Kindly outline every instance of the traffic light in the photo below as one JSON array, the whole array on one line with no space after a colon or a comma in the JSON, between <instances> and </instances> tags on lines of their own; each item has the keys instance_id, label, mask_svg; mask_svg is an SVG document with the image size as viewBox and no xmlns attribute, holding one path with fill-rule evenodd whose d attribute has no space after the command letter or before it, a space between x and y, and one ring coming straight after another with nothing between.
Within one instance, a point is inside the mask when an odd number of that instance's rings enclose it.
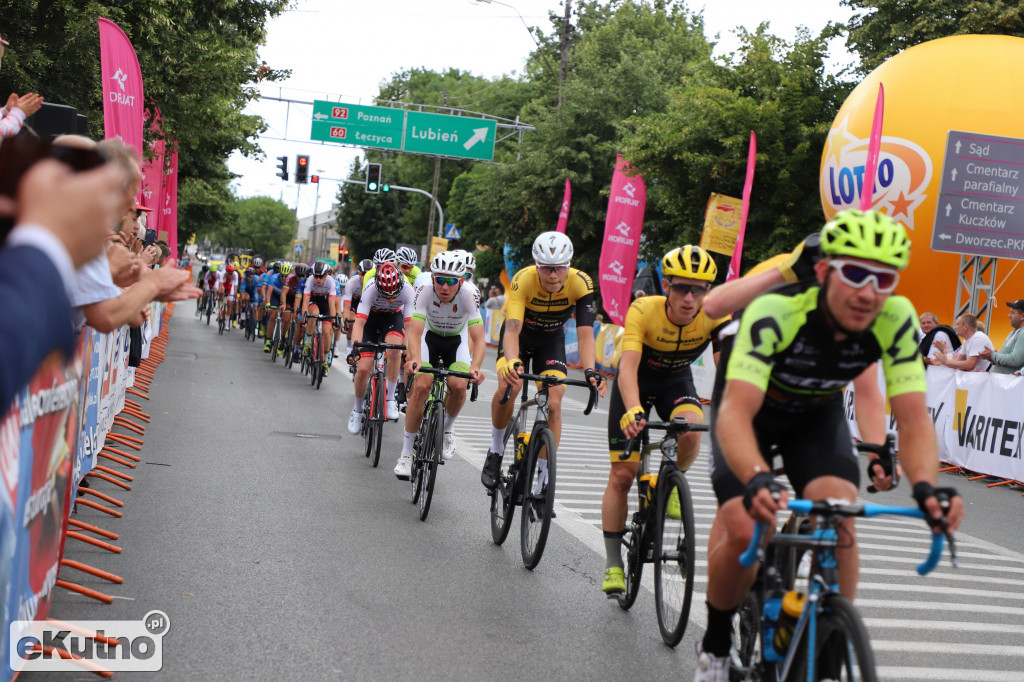
<instances>
[{"instance_id":1,"label":"traffic light","mask_svg":"<svg viewBox=\"0 0 1024 682\"><path fill-rule=\"evenodd\" d=\"M379 193L381 190L381 164L377 163L371 163L367 165L365 192L370 193Z\"/></svg>"},{"instance_id":2,"label":"traffic light","mask_svg":"<svg viewBox=\"0 0 1024 682\"><path fill-rule=\"evenodd\" d=\"M389 192L390 190L390 185L385 183L381 184L381 190L384 192Z\"/></svg>"},{"instance_id":3,"label":"traffic light","mask_svg":"<svg viewBox=\"0 0 1024 682\"><path fill-rule=\"evenodd\" d=\"M312 175L310 178L310 182L313 183L318 184L319 182L319 175Z\"/></svg>"},{"instance_id":4,"label":"traffic light","mask_svg":"<svg viewBox=\"0 0 1024 682\"><path fill-rule=\"evenodd\" d=\"M297 155L296 169L295 174L295 182L298 184L305 184L308 182L309 166L309 155Z\"/></svg>"},{"instance_id":5,"label":"traffic light","mask_svg":"<svg viewBox=\"0 0 1024 682\"><path fill-rule=\"evenodd\" d=\"M288 180L288 156L281 156L276 158L279 160L278 167L279 171L276 175L286 181Z\"/></svg>"}]
</instances>

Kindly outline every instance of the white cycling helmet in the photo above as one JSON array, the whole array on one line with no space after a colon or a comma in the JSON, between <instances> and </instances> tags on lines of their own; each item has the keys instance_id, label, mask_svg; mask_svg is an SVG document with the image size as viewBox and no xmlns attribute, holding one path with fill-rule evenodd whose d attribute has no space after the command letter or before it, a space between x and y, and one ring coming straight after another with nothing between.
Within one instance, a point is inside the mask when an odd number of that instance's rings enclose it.
<instances>
[{"instance_id":1,"label":"white cycling helmet","mask_svg":"<svg viewBox=\"0 0 1024 682\"><path fill-rule=\"evenodd\" d=\"M407 246L403 246L397 250L396 254L397 264L404 265L414 266L417 261L417 254L413 249Z\"/></svg>"},{"instance_id":2,"label":"white cycling helmet","mask_svg":"<svg viewBox=\"0 0 1024 682\"><path fill-rule=\"evenodd\" d=\"M537 265L567 265L571 262L574 251L571 240L562 233L550 231L541 234L535 239L532 249L533 259Z\"/></svg>"},{"instance_id":3,"label":"white cycling helmet","mask_svg":"<svg viewBox=\"0 0 1024 682\"><path fill-rule=\"evenodd\" d=\"M395 252L387 248L380 248L373 254L373 261L375 265L379 265L384 262L396 262L396 256Z\"/></svg>"},{"instance_id":4,"label":"white cycling helmet","mask_svg":"<svg viewBox=\"0 0 1024 682\"><path fill-rule=\"evenodd\" d=\"M336 274L335 277L336 282L342 287L345 287L349 279L347 275L341 274Z\"/></svg>"},{"instance_id":5,"label":"white cycling helmet","mask_svg":"<svg viewBox=\"0 0 1024 682\"><path fill-rule=\"evenodd\" d=\"M438 254L432 259L430 270L432 275L447 275L462 278L466 272L466 266L465 259L460 255L458 251L446 251Z\"/></svg>"},{"instance_id":6,"label":"white cycling helmet","mask_svg":"<svg viewBox=\"0 0 1024 682\"><path fill-rule=\"evenodd\" d=\"M465 263L467 273L473 273L476 268L476 258L469 252L461 249L454 251L462 257Z\"/></svg>"}]
</instances>

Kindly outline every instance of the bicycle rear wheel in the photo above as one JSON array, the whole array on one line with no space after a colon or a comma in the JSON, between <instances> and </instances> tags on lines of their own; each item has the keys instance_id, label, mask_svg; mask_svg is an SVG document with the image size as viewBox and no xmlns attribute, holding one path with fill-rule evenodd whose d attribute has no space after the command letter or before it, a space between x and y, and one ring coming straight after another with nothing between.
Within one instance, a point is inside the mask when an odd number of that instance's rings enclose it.
<instances>
[{"instance_id":1,"label":"bicycle rear wheel","mask_svg":"<svg viewBox=\"0 0 1024 682\"><path fill-rule=\"evenodd\" d=\"M441 403L438 403L435 409L430 412L430 423L427 433L428 437L423 446L423 451L426 455L422 462L421 475L421 488L419 500L420 521L425 520L429 511L437 473L443 450L443 423L444 415Z\"/></svg>"},{"instance_id":2,"label":"bicycle rear wheel","mask_svg":"<svg viewBox=\"0 0 1024 682\"><path fill-rule=\"evenodd\" d=\"M510 462L507 467L503 465L500 471L495 489L491 492L490 524L493 543L501 546L509 534L517 500L522 484L519 474L523 462L515 460L515 454L510 454L506 462Z\"/></svg>"},{"instance_id":3,"label":"bicycle rear wheel","mask_svg":"<svg viewBox=\"0 0 1024 682\"><path fill-rule=\"evenodd\" d=\"M316 387L319 373L322 371L322 365L320 361L321 349L321 341L320 334L313 334L312 343L312 349L310 361L310 366L311 386Z\"/></svg>"},{"instance_id":4,"label":"bicycle rear wheel","mask_svg":"<svg viewBox=\"0 0 1024 682\"><path fill-rule=\"evenodd\" d=\"M383 424L386 416L385 405L385 381L382 375L378 375L374 385L374 393L371 408L371 413L370 428L374 430L374 442L372 456L372 466L376 468L379 462L381 446Z\"/></svg>"},{"instance_id":5,"label":"bicycle rear wheel","mask_svg":"<svg viewBox=\"0 0 1024 682\"><path fill-rule=\"evenodd\" d=\"M536 430L531 439L524 480L521 525L521 548L524 565L531 570L538 564L542 556L554 511L556 449L553 435L547 427ZM540 463L542 454L546 456L547 464L546 480L540 479Z\"/></svg>"},{"instance_id":6,"label":"bicycle rear wheel","mask_svg":"<svg viewBox=\"0 0 1024 682\"><path fill-rule=\"evenodd\" d=\"M730 657L729 678L731 682L745 682L749 681L776 682L778 672L775 664L763 660L761 645L761 634L762 626L760 601L758 595L761 590L759 581L744 597L737 610L737 614L733 621L733 642L736 649L736 657Z\"/></svg>"},{"instance_id":7,"label":"bicycle rear wheel","mask_svg":"<svg viewBox=\"0 0 1024 682\"><path fill-rule=\"evenodd\" d=\"M674 648L681 640L686 629L691 605L694 579L696 543L691 497L686 479L682 472L674 470L664 475L658 483L654 556L655 560L655 593L658 621L664 643ZM678 515L676 511L673 497L678 498Z\"/></svg>"},{"instance_id":8,"label":"bicycle rear wheel","mask_svg":"<svg viewBox=\"0 0 1024 682\"><path fill-rule=\"evenodd\" d=\"M627 526L622 542L624 553L625 578L626 586L625 592L615 595L618 605L625 610L630 609L637 597L640 586L644 562L643 557L644 531L645 525L641 523L635 523Z\"/></svg>"},{"instance_id":9,"label":"bicycle rear wheel","mask_svg":"<svg viewBox=\"0 0 1024 682\"><path fill-rule=\"evenodd\" d=\"M837 594L827 594L818 617L815 659L815 679L833 679L839 682L877 682L874 657L867 631L855 607L844 596Z\"/></svg>"}]
</instances>

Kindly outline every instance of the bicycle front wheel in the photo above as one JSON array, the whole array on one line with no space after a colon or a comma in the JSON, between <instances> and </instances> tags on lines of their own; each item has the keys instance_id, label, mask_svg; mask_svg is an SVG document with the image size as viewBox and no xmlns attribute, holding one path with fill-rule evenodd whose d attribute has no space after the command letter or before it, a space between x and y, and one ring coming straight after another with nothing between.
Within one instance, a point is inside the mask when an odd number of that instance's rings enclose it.
<instances>
[{"instance_id":1,"label":"bicycle front wheel","mask_svg":"<svg viewBox=\"0 0 1024 682\"><path fill-rule=\"evenodd\" d=\"M374 414L373 405L373 401L375 394L375 387L377 380L376 375L371 375L368 381L367 387L364 393L363 420L362 421L362 432L365 442L365 449L364 456L368 458L371 456L373 449L373 441L375 432L372 428L372 418Z\"/></svg>"},{"instance_id":2,"label":"bicycle front wheel","mask_svg":"<svg viewBox=\"0 0 1024 682\"><path fill-rule=\"evenodd\" d=\"M374 432L374 441L372 457L372 466L376 468L379 462L381 446L383 424L386 416L385 388L386 388L383 375L378 375L377 379L374 384L374 391L373 400L371 406L371 414L370 427Z\"/></svg>"},{"instance_id":3,"label":"bicycle front wheel","mask_svg":"<svg viewBox=\"0 0 1024 682\"><path fill-rule=\"evenodd\" d=\"M553 434L547 427L536 431L531 438L524 481L521 523L521 550L525 567L531 570L537 566L542 556L554 511L555 481L555 463L556 449ZM541 461L546 461L546 473L541 472Z\"/></svg>"},{"instance_id":4,"label":"bicycle front wheel","mask_svg":"<svg viewBox=\"0 0 1024 682\"><path fill-rule=\"evenodd\" d=\"M436 403L430 415L430 422L427 433L427 439L422 449L425 456L422 462L421 487L419 501L420 521L425 520L429 511L439 463L442 457L443 447L443 423L444 415L442 403Z\"/></svg>"},{"instance_id":5,"label":"bicycle front wheel","mask_svg":"<svg viewBox=\"0 0 1024 682\"><path fill-rule=\"evenodd\" d=\"M670 472L657 482L657 510L654 554L655 560L655 593L658 622L664 642L672 648L680 642L687 627L693 591L696 541L690 492L686 479L682 472L676 470Z\"/></svg>"},{"instance_id":6,"label":"bicycle front wheel","mask_svg":"<svg viewBox=\"0 0 1024 682\"><path fill-rule=\"evenodd\" d=\"M832 679L838 682L877 682L875 663L867 631L855 607L844 596L837 594L827 594L818 617L815 659L815 679Z\"/></svg>"}]
</instances>

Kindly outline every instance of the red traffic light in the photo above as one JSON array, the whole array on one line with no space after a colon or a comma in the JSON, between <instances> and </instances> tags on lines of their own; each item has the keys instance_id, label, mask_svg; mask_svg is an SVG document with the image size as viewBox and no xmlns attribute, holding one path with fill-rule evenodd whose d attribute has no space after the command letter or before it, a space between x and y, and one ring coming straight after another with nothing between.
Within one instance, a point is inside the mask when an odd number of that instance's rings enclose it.
<instances>
[{"instance_id":1,"label":"red traffic light","mask_svg":"<svg viewBox=\"0 0 1024 682\"><path fill-rule=\"evenodd\" d=\"M310 178L310 182L313 183L319 183L319 176L317 175L312 175Z\"/></svg>"},{"instance_id":2,"label":"red traffic light","mask_svg":"<svg viewBox=\"0 0 1024 682\"><path fill-rule=\"evenodd\" d=\"M308 165L309 157L307 156L298 156L298 165L303 166L304 166Z\"/></svg>"}]
</instances>

